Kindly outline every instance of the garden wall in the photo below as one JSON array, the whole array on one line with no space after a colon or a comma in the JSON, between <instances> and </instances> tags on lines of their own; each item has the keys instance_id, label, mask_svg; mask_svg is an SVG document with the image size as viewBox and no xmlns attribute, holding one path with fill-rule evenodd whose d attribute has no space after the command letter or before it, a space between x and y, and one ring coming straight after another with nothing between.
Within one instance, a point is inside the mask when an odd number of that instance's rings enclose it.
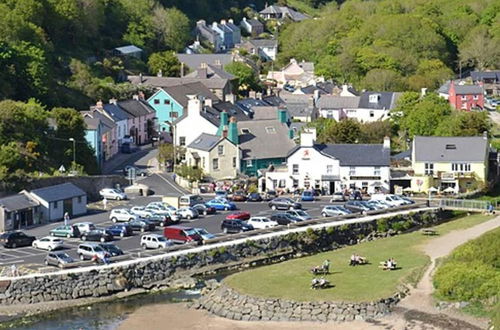
<instances>
[{"instance_id":1,"label":"garden wall","mask_svg":"<svg viewBox=\"0 0 500 330\"><path fill-rule=\"evenodd\" d=\"M316 230L301 228L294 232L286 231L274 233L270 236L261 235L242 240L221 243L214 246L203 246L189 250L166 253L164 255L103 266L98 266L60 271L53 274L39 274L10 279L4 278L0 281L0 304L20 304L103 296L134 288L149 288L168 285L179 274L188 270L192 272L206 266L221 267L232 262L243 262L249 258L262 257L272 258L273 256L285 254L291 258L323 251L332 250L348 244L355 244L364 240L371 240L396 234L398 230L437 224L452 217L450 212L435 210L409 212L379 220L355 219L366 222L345 224L333 222L326 224L330 227Z\"/></svg>"}]
</instances>

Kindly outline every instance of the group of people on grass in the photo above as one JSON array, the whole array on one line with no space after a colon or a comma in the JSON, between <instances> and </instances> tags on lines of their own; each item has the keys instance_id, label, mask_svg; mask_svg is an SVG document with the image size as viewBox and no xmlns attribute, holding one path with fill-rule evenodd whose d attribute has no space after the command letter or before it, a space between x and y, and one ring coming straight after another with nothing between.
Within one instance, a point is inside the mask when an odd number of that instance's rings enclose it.
<instances>
[{"instance_id":1,"label":"group of people on grass","mask_svg":"<svg viewBox=\"0 0 500 330\"><path fill-rule=\"evenodd\" d=\"M395 259L393 258L389 258L388 260L381 262L381 266L380 267L384 270L395 270L397 267L397 263Z\"/></svg>"},{"instance_id":2,"label":"group of people on grass","mask_svg":"<svg viewBox=\"0 0 500 330\"><path fill-rule=\"evenodd\" d=\"M366 258L358 255L355 253L353 253L350 258L350 262L349 264L350 266L354 266L359 265L366 264L367 262Z\"/></svg>"}]
</instances>

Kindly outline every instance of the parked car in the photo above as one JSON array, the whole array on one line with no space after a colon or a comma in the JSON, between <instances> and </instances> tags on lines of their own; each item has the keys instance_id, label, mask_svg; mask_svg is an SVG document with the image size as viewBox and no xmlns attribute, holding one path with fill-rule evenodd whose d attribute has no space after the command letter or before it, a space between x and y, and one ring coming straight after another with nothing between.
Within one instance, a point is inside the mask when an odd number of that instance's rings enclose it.
<instances>
[{"instance_id":1,"label":"parked car","mask_svg":"<svg viewBox=\"0 0 500 330\"><path fill-rule=\"evenodd\" d=\"M254 228L253 226L241 220L237 219L227 220L227 219L222 221L221 226L221 231L222 229L224 233L237 233L245 231L253 230Z\"/></svg>"},{"instance_id":2,"label":"parked car","mask_svg":"<svg viewBox=\"0 0 500 330\"><path fill-rule=\"evenodd\" d=\"M301 209L302 205L300 203L296 202L289 198L275 198L268 203L268 204L270 208L274 210L281 209L291 209L289 210L296 209Z\"/></svg>"},{"instance_id":3,"label":"parked car","mask_svg":"<svg viewBox=\"0 0 500 330\"><path fill-rule=\"evenodd\" d=\"M308 213L302 210L289 210L285 212L291 215L302 220L311 220L312 218Z\"/></svg>"},{"instance_id":4,"label":"parked car","mask_svg":"<svg viewBox=\"0 0 500 330\"><path fill-rule=\"evenodd\" d=\"M93 230L82 233L81 240L86 241L98 241L102 242L111 241L113 240L113 235L108 231L104 229L93 229Z\"/></svg>"},{"instance_id":5,"label":"parked car","mask_svg":"<svg viewBox=\"0 0 500 330\"><path fill-rule=\"evenodd\" d=\"M264 195L264 199L265 201L269 201L273 200L273 199L278 197L278 196L277 192L273 190L271 190L267 191Z\"/></svg>"},{"instance_id":6,"label":"parked car","mask_svg":"<svg viewBox=\"0 0 500 330\"><path fill-rule=\"evenodd\" d=\"M103 249L99 244L95 243L83 243L85 244L80 244L77 249L77 253L79 256L80 260L92 259L95 255L96 256L101 260L110 256L108 252Z\"/></svg>"},{"instance_id":7,"label":"parked car","mask_svg":"<svg viewBox=\"0 0 500 330\"><path fill-rule=\"evenodd\" d=\"M27 235L23 232L19 231L12 231L10 232L6 232L0 235L0 243L6 248L15 248L25 246L31 246L34 240L35 242L36 238L37 237Z\"/></svg>"},{"instance_id":8,"label":"parked car","mask_svg":"<svg viewBox=\"0 0 500 330\"><path fill-rule=\"evenodd\" d=\"M117 200L125 200L127 199L127 195L123 192L119 190L111 188L104 188L99 191L99 193L103 198Z\"/></svg>"},{"instance_id":9,"label":"parked car","mask_svg":"<svg viewBox=\"0 0 500 330\"><path fill-rule=\"evenodd\" d=\"M203 228L194 228L198 235L200 235L203 240L207 240L215 238L216 236L210 233L206 230Z\"/></svg>"},{"instance_id":10,"label":"parked car","mask_svg":"<svg viewBox=\"0 0 500 330\"><path fill-rule=\"evenodd\" d=\"M238 219L242 220L246 220L250 219L251 216L249 212L243 211L236 211L238 212L234 212L227 215L226 218L228 220Z\"/></svg>"},{"instance_id":11,"label":"parked car","mask_svg":"<svg viewBox=\"0 0 500 330\"><path fill-rule=\"evenodd\" d=\"M405 196L398 196L398 197L407 202L408 206L410 204L415 204L415 201Z\"/></svg>"},{"instance_id":12,"label":"parked car","mask_svg":"<svg viewBox=\"0 0 500 330\"><path fill-rule=\"evenodd\" d=\"M180 216L176 213L176 209L174 210L165 208L165 207L158 204L153 205L149 204L148 205L145 209L153 213L154 215L167 216L169 217L171 221L176 222L180 221Z\"/></svg>"},{"instance_id":13,"label":"parked car","mask_svg":"<svg viewBox=\"0 0 500 330\"><path fill-rule=\"evenodd\" d=\"M148 231L154 231L156 227L154 223L149 220L145 219L137 219L128 222L129 226L135 231L145 232Z\"/></svg>"},{"instance_id":14,"label":"parked car","mask_svg":"<svg viewBox=\"0 0 500 330\"><path fill-rule=\"evenodd\" d=\"M135 214L129 210L124 208L120 208L122 209L112 209L109 216L109 219L114 223L119 222L117 221L123 222L127 222L138 219L140 217Z\"/></svg>"},{"instance_id":15,"label":"parked car","mask_svg":"<svg viewBox=\"0 0 500 330\"><path fill-rule=\"evenodd\" d=\"M385 202L380 200L369 200L365 202L367 203L367 204L372 206L376 208L377 209L386 209L391 208L391 206Z\"/></svg>"},{"instance_id":16,"label":"parked car","mask_svg":"<svg viewBox=\"0 0 500 330\"><path fill-rule=\"evenodd\" d=\"M322 209L321 213L323 217L328 217L345 215L353 213L350 210L342 206L336 205L327 205Z\"/></svg>"},{"instance_id":17,"label":"parked car","mask_svg":"<svg viewBox=\"0 0 500 330\"><path fill-rule=\"evenodd\" d=\"M213 207L217 210L234 210L236 209L236 205L228 200L219 198L220 199L214 199L206 203L208 206Z\"/></svg>"},{"instance_id":18,"label":"parked car","mask_svg":"<svg viewBox=\"0 0 500 330\"><path fill-rule=\"evenodd\" d=\"M105 243L103 244L99 244L100 247L105 251L112 257L117 256L124 255L124 252L117 246L113 244L109 243Z\"/></svg>"},{"instance_id":19,"label":"parked car","mask_svg":"<svg viewBox=\"0 0 500 330\"><path fill-rule=\"evenodd\" d=\"M231 198L233 202L234 201L245 201L247 200L247 196L245 192L243 191L237 191L233 193Z\"/></svg>"},{"instance_id":20,"label":"parked car","mask_svg":"<svg viewBox=\"0 0 500 330\"><path fill-rule=\"evenodd\" d=\"M228 192L225 190L219 190L215 191L215 198L218 199L216 198L228 199Z\"/></svg>"},{"instance_id":21,"label":"parked car","mask_svg":"<svg viewBox=\"0 0 500 330\"><path fill-rule=\"evenodd\" d=\"M143 249L154 249L165 248L174 244L171 240L166 239L164 236L157 234L148 234L141 236L141 240L140 244Z\"/></svg>"},{"instance_id":22,"label":"parked car","mask_svg":"<svg viewBox=\"0 0 500 330\"><path fill-rule=\"evenodd\" d=\"M301 219L295 217L289 214L285 213L276 213L271 216L271 220L276 222L280 225L287 225L291 223L295 223L301 221Z\"/></svg>"},{"instance_id":23,"label":"parked car","mask_svg":"<svg viewBox=\"0 0 500 330\"><path fill-rule=\"evenodd\" d=\"M346 201L346 198L343 192L335 192L332 196L330 200L330 202L336 202L340 201L341 202Z\"/></svg>"},{"instance_id":24,"label":"parked car","mask_svg":"<svg viewBox=\"0 0 500 330\"><path fill-rule=\"evenodd\" d=\"M153 216L153 212L149 210L145 209L147 208L143 206L135 206L131 208L130 207L130 212L133 214L138 216L142 218L149 218Z\"/></svg>"},{"instance_id":25,"label":"parked car","mask_svg":"<svg viewBox=\"0 0 500 330\"><path fill-rule=\"evenodd\" d=\"M209 215L207 214L212 214L216 213L216 209L214 207L208 206L205 204L197 204L192 207L196 210L197 210L198 214Z\"/></svg>"},{"instance_id":26,"label":"parked car","mask_svg":"<svg viewBox=\"0 0 500 330\"><path fill-rule=\"evenodd\" d=\"M78 228L81 238L81 236L82 234L89 231L96 229L95 225L91 222L81 222L73 224Z\"/></svg>"},{"instance_id":27,"label":"parked car","mask_svg":"<svg viewBox=\"0 0 500 330\"><path fill-rule=\"evenodd\" d=\"M47 236L42 238L34 240L32 243L32 247L36 249L40 249L44 250L51 251L62 248L64 243L62 239L50 236Z\"/></svg>"},{"instance_id":28,"label":"parked car","mask_svg":"<svg viewBox=\"0 0 500 330\"><path fill-rule=\"evenodd\" d=\"M189 207L184 207L177 210L177 214L182 218L180 219L186 219L190 220L191 219L198 218L199 215L196 209Z\"/></svg>"},{"instance_id":29,"label":"parked car","mask_svg":"<svg viewBox=\"0 0 500 330\"><path fill-rule=\"evenodd\" d=\"M115 224L106 228L106 230L112 234L114 236L121 236L119 237L132 236L133 234L133 230L128 223L122 223L118 224Z\"/></svg>"},{"instance_id":30,"label":"parked car","mask_svg":"<svg viewBox=\"0 0 500 330\"><path fill-rule=\"evenodd\" d=\"M182 244L190 242L194 242L196 241L201 242L202 238L194 229L190 227L178 226L169 226L164 229L164 237L165 237L171 240L175 243L182 243Z\"/></svg>"},{"instance_id":31,"label":"parked car","mask_svg":"<svg viewBox=\"0 0 500 330\"><path fill-rule=\"evenodd\" d=\"M58 237L62 237L71 238L80 237L80 231L77 226L73 225L62 225L64 226L59 226L53 229L49 232L51 236Z\"/></svg>"},{"instance_id":32,"label":"parked car","mask_svg":"<svg viewBox=\"0 0 500 330\"><path fill-rule=\"evenodd\" d=\"M278 225L278 223L266 217L252 217L246 222L251 225L256 229L262 229L274 227Z\"/></svg>"},{"instance_id":33,"label":"parked car","mask_svg":"<svg viewBox=\"0 0 500 330\"><path fill-rule=\"evenodd\" d=\"M261 194L257 193L249 193L247 197L247 201L254 202L258 202L263 201Z\"/></svg>"},{"instance_id":34,"label":"parked car","mask_svg":"<svg viewBox=\"0 0 500 330\"><path fill-rule=\"evenodd\" d=\"M123 170L123 175L128 176L129 171L135 171L135 175L138 176L144 177L148 175L148 171L145 169L139 168L135 166L127 165Z\"/></svg>"},{"instance_id":35,"label":"parked car","mask_svg":"<svg viewBox=\"0 0 500 330\"><path fill-rule=\"evenodd\" d=\"M402 199L398 198L396 195L386 194L373 194L371 197L372 200L381 200L385 202L394 207L405 205L407 202Z\"/></svg>"},{"instance_id":36,"label":"parked car","mask_svg":"<svg viewBox=\"0 0 500 330\"><path fill-rule=\"evenodd\" d=\"M75 262L75 260L66 253L64 252L49 252L45 258L45 265L49 266L50 265L62 268L66 265Z\"/></svg>"},{"instance_id":37,"label":"parked car","mask_svg":"<svg viewBox=\"0 0 500 330\"><path fill-rule=\"evenodd\" d=\"M283 87L284 90L288 92L293 93L295 90L296 89L292 86L288 84L284 84Z\"/></svg>"},{"instance_id":38,"label":"parked car","mask_svg":"<svg viewBox=\"0 0 500 330\"><path fill-rule=\"evenodd\" d=\"M304 190L301 195L301 200L304 201L314 201L315 197L315 192L311 190Z\"/></svg>"},{"instance_id":39,"label":"parked car","mask_svg":"<svg viewBox=\"0 0 500 330\"><path fill-rule=\"evenodd\" d=\"M361 201L357 201L353 200L351 201L347 201L344 205L344 207L350 210L351 212L356 213L364 213L372 210L372 208L366 205Z\"/></svg>"},{"instance_id":40,"label":"parked car","mask_svg":"<svg viewBox=\"0 0 500 330\"><path fill-rule=\"evenodd\" d=\"M154 214L154 215L145 219L151 222L156 226L164 227L171 224L174 224L175 222L171 220L171 219L170 215L160 215ZM177 218L179 217L177 216L176 216Z\"/></svg>"}]
</instances>

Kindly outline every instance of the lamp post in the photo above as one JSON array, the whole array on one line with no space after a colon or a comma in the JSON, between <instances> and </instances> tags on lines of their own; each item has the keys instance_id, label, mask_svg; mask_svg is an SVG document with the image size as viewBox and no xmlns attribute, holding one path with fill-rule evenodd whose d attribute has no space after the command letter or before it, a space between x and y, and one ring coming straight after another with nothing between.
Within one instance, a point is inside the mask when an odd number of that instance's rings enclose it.
<instances>
[{"instance_id":1,"label":"lamp post","mask_svg":"<svg viewBox=\"0 0 500 330\"><path fill-rule=\"evenodd\" d=\"M69 138L68 140L73 142L73 162L75 166L76 164L76 140L73 138Z\"/></svg>"}]
</instances>

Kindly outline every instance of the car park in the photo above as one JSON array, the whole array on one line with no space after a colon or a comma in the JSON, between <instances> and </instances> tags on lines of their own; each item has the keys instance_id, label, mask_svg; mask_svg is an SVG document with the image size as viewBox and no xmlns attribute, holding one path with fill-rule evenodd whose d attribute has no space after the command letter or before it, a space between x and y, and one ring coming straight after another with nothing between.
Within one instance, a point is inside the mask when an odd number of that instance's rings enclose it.
<instances>
[{"instance_id":1,"label":"car park","mask_svg":"<svg viewBox=\"0 0 500 330\"><path fill-rule=\"evenodd\" d=\"M261 194L254 192L256 193L252 193L248 194L247 199L247 201L252 202L258 202L263 201Z\"/></svg>"},{"instance_id":2,"label":"car park","mask_svg":"<svg viewBox=\"0 0 500 330\"><path fill-rule=\"evenodd\" d=\"M243 202L247 200L247 194L243 191L239 190L241 191L237 191L232 194L231 199L232 201L236 201Z\"/></svg>"},{"instance_id":3,"label":"car park","mask_svg":"<svg viewBox=\"0 0 500 330\"><path fill-rule=\"evenodd\" d=\"M216 209L213 207L208 206L205 204L197 204L192 207L200 214L207 215L216 213Z\"/></svg>"},{"instance_id":4,"label":"car park","mask_svg":"<svg viewBox=\"0 0 500 330\"><path fill-rule=\"evenodd\" d=\"M142 218L150 218L152 215L153 217L153 212L149 210L145 209L147 208L143 206L135 206L131 208L130 207L130 212L133 214L138 216Z\"/></svg>"},{"instance_id":5,"label":"car park","mask_svg":"<svg viewBox=\"0 0 500 330\"><path fill-rule=\"evenodd\" d=\"M141 235L141 239L140 244L143 249L154 249L165 248L174 244L173 243L172 241L167 239L163 236L158 234L147 234L142 236Z\"/></svg>"},{"instance_id":6,"label":"car park","mask_svg":"<svg viewBox=\"0 0 500 330\"><path fill-rule=\"evenodd\" d=\"M112 257L117 256L124 255L124 252L117 246L113 244L109 243L103 243L98 245Z\"/></svg>"},{"instance_id":7,"label":"car park","mask_svg":"<svg viewBox=\"0 0 500 330\"><path fill-rule=\"evenodd\" d=\"M314 201L315 199L315 192L311 190L304 190L301 195L301 200L304 201Z\"/></svg>"},{"instance_id":8,"label":"car park","mask_svg":"<svg viewBox=\"0 0 500 330\"><path fill-rule=\"evenodd\" d=\"M122 209L112 209L110 213L109 218L113 223L120 222L127 222L138 219L140 217L135 214L129 210L124 208L120 208Z\"/></svg>"},{"instance_id":9,"label":"car park","mask_svg":"<svg viewBox=\"0 0 500 330\"><path fill-rule=\"evenodd\" d=\"M91 259L95 256L96 256L100 259L105 259L103 258L109 257L109 253L102 248L99 244L95 243L84 243L79 245L77 249L77 253L81 261L82 260Z\"/></svg>"},{"instance_id":10,"label":"car park","mask_svg":"<svg viewBox=\"0 0 500 330\"><path fill-rule=\"evenodd\" d=\"M345 197L344 193L340 192L335 192L332 196L330 200L330 202L341 202L346 201L346 197Z\"/></svg>"},{"instance_id":11,"label":"car park","mask_svg":"<svg viewBox=\"0 0 500 330\"><path fill-rule=\"evenodd\" d=\"M83 233L96 229L95 225L91 222L79 222L74 224L78 229L79 233L80 231L80 237Z\"/></svg>"},{"instance_id":12,"label":"car park","mask_svg":"<svg viewBox=\"0 0 500 330\"><path fill-rule=\"evenodd\" d=\"M61 268L62 268L67 265L75 262L75 260L66 253L64 252L49 252L45 258L44 263L48 266L55 266Z\"/></svg>"},{"instance_id":13,"label":"car park","mask_svg":"<svg viewBox=\"0 0 500 330\"><path fill-rule=\"evenodd\" d=\"M295 217L289 214L285 213L275 213L277 214L273 214L270 219L273 221L277 222L280 225L287 225L291 223L295 223L301 221L301 219Z\"/></svg>"},{"instance_id":14,"label":"car park","mask_svg":"<svg viewBox=\"0 0 500 330\"><path fill-rule=\"evenodd\" d=\"M99 193L103 198L115 200L125 200L127 199L127 195L123 192L119 190L111 188L104 188L99 191Z\"/></svg>"},{"instance_id":15,"label":"car park","mask_svg":"<svg viewBox=\"0 0 500 330\"><path fill-rule=\"evenodd\" d=\"M200 242L202 239L200 235L191 227L177 226L171 226L164 228L164 236L175 243L180 243L182 244L192 242Z\"/></svg>"},{"instance_id":16,"label":"car park","mask_svg":"<svg viewBox=\"0 0 500 330\"><path fill-rule=\"evenodd\" d=\"M135 231L145 232L148 231L154 231L156 227L154 223L149 220L145 219L137 219L128 222L129 226Z\"/></svg>"},{"instance_id":17,"label":"car park","mask_svg":"<svg viewBox=\"0 0 500 330\"><path fill-rule=\"evenodd\" d=\"M106 230L114 236L118 236L122 237L131 236L133 235L133 230L128 223L118 223L120 224L115 224L106 228Z\"/></svg>"},{"instance_id":18,"label":"car park","mask_svg":"<svg viewBox=\"0 0 500 330\"><path fill-rule=\"evenodd\" d=\"M12 231L10 232L6 232L0 235L0 243L6 248L15 248L25 246L31 246L32 244L36 239L34 236L30 236L25 234L24 232L18 231Z\"/></svg>"},{"instance_id":19,"label":"car park","mask_svg":"<svg viewBox=\"0 0 500 330\"><path fill-rule=\"evenodd\" d=\"M206 203L208 206L213 207L217 210L234 210L236 209L236 205L233 203L225 199L220 198L218 199L214 199Z\"/></svg>"},{"instance_id":20,"label":"car park","mask_svg":"<svg viewBox=\"0 0 500 330\"><path fill-rule=\"evenodd\" d=\"M297 209L301 209L302 207L301 203L296 202L289 198L275 198L268 203L268 204L270 208L274 210L285 209L285 210L290 209L288 210Z\"/></svg>"},{"instance_id":21,"label":"car park","mask_svg":"<svg viewBox=\"0 0 500 330\"><path fill-rule=\"evenodd\" d=\"M243 221L238 219L228 220L227 219L222 221L221 226L221 231L222 229L224 233L236 233L253 230L254 228L253 226Z\"/></svg>"},{"instance_id":22,"label":"car park","mask_svg":"<svg viewBox=\"0 0 500 330\"><path fill-rule=\"evenodd\" d=\"M284 213L286 213L291 215L302 220L311 220L312 218L308 213L302 210L289 210Z\"/></svg>"},{"instance_id":23,"label":"car park","mask_svg":"<svg viewBox=\"0 0 500 330\"><path fill-rule=\"evenodd\" d=\"M59 237L73 238L80 237L80 231L76 225L62 225L64 226L59 226L49 231L50 236Z\"/></svg>"},{"instance_id":24,"label":"car park","mask_svg":"<svg viewBox=\"0 0 500 330\"><path fill-rule=\"evenodd\" d=\"M42 238L34 240L32 244L32 247L36 249L40 249L44 250L51 251L62 248L64 243L62 239L50 236L47 236Z\"/></svg>"},{"instance_id":25,"label":"car park","mask_svg":"<svg viewBox=\"0 0 500 330\"><path fill-rule=\"evenodd\" d=\"M264 229L274 227L278 225L278 223L266 217L252 217L246 222L251 225L256 229Z\"/></svg>"},{"instance_id":26,"label":"car park","mask_svg":"<svg viewBox=\"0 0 500 330\"><path fill-rule=\"evenodd\" d=\"M327 205L322 209L321 214L324 217L340 216L343 215L352 214L352 212L344 207L343 206L335 205Z\"/></svg>"},{"instance_id":27,"label":"car park","mask_svg":"<svg viewBox=\"0 0 500 330\"><path fill-rule=\"evenodd\" d=\"M216 236L211 233L209 233L206 229L202 228L194 228L198 235L200 235L203 240L207 240L215 238Z\"/></svg>"},{"instance_id":28,"label":"car park","mask_svg":"<svg viewBox=\"0 0 500 330\"><path fill-rule=\"evenodd\" d=\"M176 213L182 218L180 219L191 219L198 218L198 213L196 209L189 207L185 207L178 209Z\"/></svg>"},{"instance_id":29,"label":"car park","mask_svg":"<svg viewBox=\"0 0 500 330\"><path fill-rule=\"evenodd\" d=\"M251 216L249 212L243 211L236 211L238 212L234 212L227 215L226 218L228 220L238 219L241 220L246 220L250 219Z\"/></svg>"},{"instance_id":30,"label":"car park","mask_svg":"<svg viewBox=\"0 0 500 330\"><path fill-rule=\"evenodd\" d=\"M93 230L82 233L81 240L86 241L98 241L102 242L111 241L113 240L113 235L108 231L104 229L93 229Z\"/></svg>"}]
</instances>

